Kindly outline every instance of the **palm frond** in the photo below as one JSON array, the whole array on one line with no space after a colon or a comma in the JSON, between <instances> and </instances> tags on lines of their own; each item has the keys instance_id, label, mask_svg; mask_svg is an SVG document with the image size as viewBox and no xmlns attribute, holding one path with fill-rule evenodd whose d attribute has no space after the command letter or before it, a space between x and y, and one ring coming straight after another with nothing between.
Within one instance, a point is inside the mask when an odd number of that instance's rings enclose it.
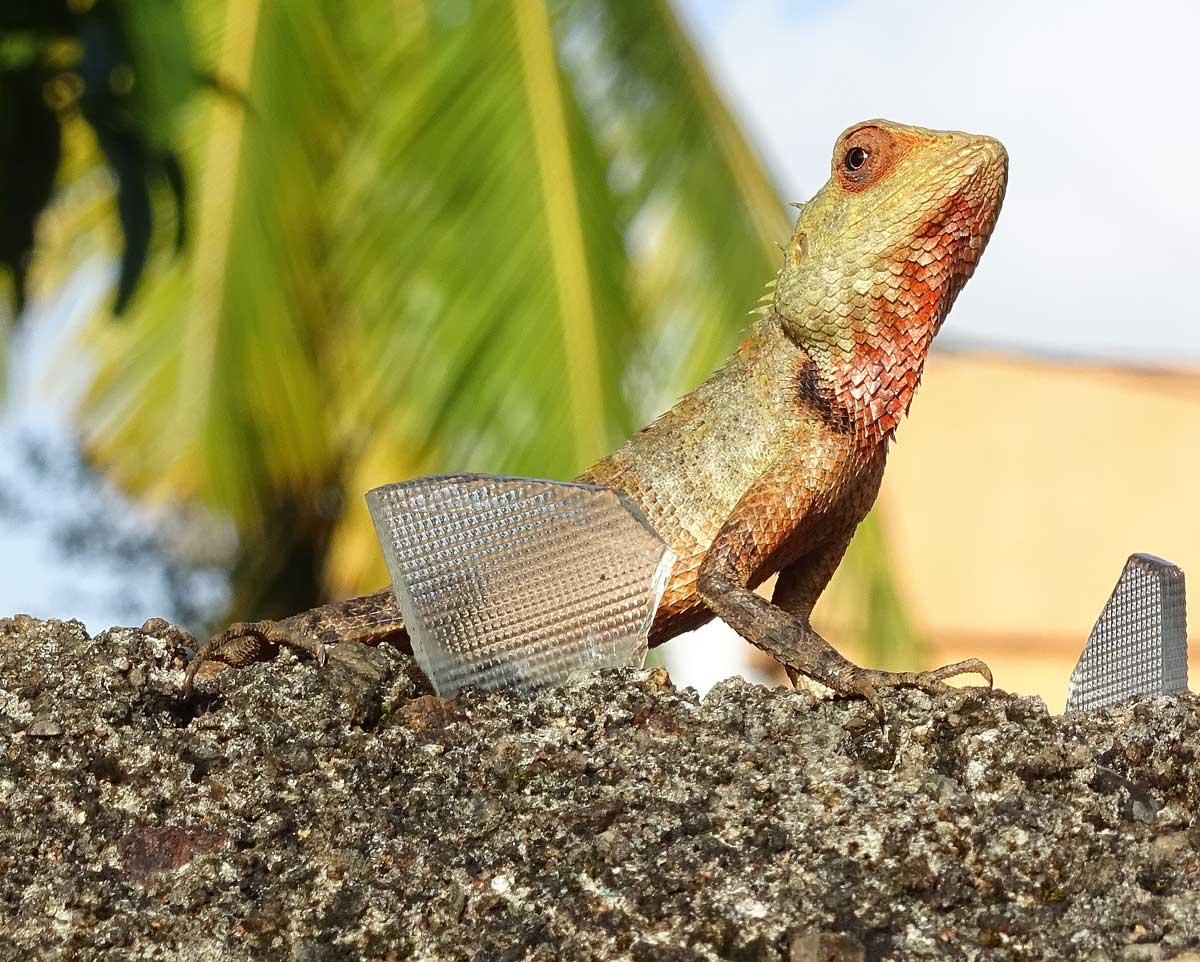
<instances>
[{"instance_id":1,"label":"palm frond","mask_svg":"<svg viewBox=\"0 0 1200 962\"><path fill-rule=\"evenodd\" d=\"M209 103L197 206L198 241L186 275L164 271L139 303L127 334L106 330L104 360L91 397L90 435L94 451L134 490L168 489L184 497L198 496L231 514L249 532L275 492L308 492L328 479L335 456L328 426L331 419L321 355L333 326L326 258L328 243L323 204L324 191L343 145L351 105L347 101L346 57L319 2L278 5L241 2L227 5L219 73L246 94L249 109L219 101Z\"/></svg>"},{"instance_id":2,"label":"palm frond","mask_svg":"<svg viewBox=\"0 0 1200 962\"><path fill-rule=\"evenodd\" d=\"M773 277L781 261L777 245L788 237L788 219L773 180L725 104L670 5L664 0L633 4L610 0L568 4L563 45L586 83L587 102L612 156L619 159L614 177L622 186L634 258L637 307L643 318L644 354L630 377L640 400L639 415L651 416L705 376L726 355L744 325L764 283Z\"/></svg>"},{"instance_id":3,"label":"palm frond","mask_svg":"<svg viewBox=\"0 0 1200 962\"><path fill-rule=\"evenodd\" d=\"M492 1L477 4L466 23L451 27L434 23L386 67L380 85L393 93L373 106L343 170L335 270L355 302L347 382L359 386L351 405L356 422L374 424L393 418L404 424L414 458L425 464L571 477L630 429L631 421L619 384L636 338L636 322L626 289L629 267L615 201L607 185L605 161L554 54L548 21L531 4Z\"/></svg>"},{"instance_id":4,"label":"palm frond","mask_svg":"<svg viewBox=\"0 0 1200 962\"><path fill-rule=\"evenodd\" d=\"M373 102L339 176L334 270L352 307L339 380L350 388L345 417L364 442L349 463L355 490L435 469L480 470L570 478L633 429L621 376L637 343L638 323L627 286L631 274L619 204L608 183L608 161L579 105L571 77L558 63L550 21L537 5L497 0L478 4L465 24L451 26L428 20L410 31L391 59L379 62L375 89L388 89L390 97ZM336 534L330 561L331 578L339 588L383 575L367 517L355 498Z\"/></svg>"}]
</instances>

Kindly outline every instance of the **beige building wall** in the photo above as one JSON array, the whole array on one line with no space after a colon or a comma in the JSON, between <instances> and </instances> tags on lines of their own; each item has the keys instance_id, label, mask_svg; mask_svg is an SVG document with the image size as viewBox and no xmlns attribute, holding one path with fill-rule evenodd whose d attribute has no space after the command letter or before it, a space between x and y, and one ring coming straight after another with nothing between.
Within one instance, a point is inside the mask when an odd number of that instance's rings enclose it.
<instances>
[{"instance_id":1,"label":"beige building wall","mask_svg":"<svg viewBox=\"0 0 1200 962\"><path fill-rule=\"evenodd\" d=\"M1200 507L1196 499L1200 474L1200 373L1167 373L989 355L938 353L931 357L910 417L900 427L880 497L897 579L917 624L932 646L938 663L977 654L991 663L999 686L1044 697L1052 711L1061 711L1070 670L1128 555L1139 550L1161 555L1200 579ZM838 612L818 607L818 617L839 622Z\"/></svg>"}]
</instances>

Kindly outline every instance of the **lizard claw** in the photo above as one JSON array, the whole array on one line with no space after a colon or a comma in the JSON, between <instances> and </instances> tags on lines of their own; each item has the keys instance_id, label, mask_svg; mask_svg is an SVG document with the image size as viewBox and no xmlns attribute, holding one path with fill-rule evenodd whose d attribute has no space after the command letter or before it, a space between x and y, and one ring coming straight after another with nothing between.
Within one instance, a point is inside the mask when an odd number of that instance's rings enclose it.
<instances>
[{"instance_id":1,"label":"lizard claw","mask_svg":"<svg viewBox=\"0 0 1200 962\"><path fill-rule=\"evenodd\" d=\"M993 676L987 665L981 659L971 658L924 672L893 672L865 669L856 674L848 687L852 689L848 694L858 694L865 698L873 708L882 728L886 723L886 717L877 690L884 688L911 687L933 694L939 694L955 690L945 683L945 679L967 674L978 674L986 680L988 689L993 687Z\"/></svg>"},{"instance_id":2,"label":"lizard claw","mask_svg":"<svg viewBox=\"0 0 1200 962\"><path fill-rule=\"evenodd\" d=\"M944 680L966 674L978 674L986 681L988 689L993 687L993 676L988 666L979 658L971 658L923 672L896 672L857 668L846 680L839 679L830 686L843 695L862 697L866 700L876 715L881 728L886 727L887 716L879 693L881 689L905 687L916 688L934 695L954 690ZM795 686L799 673L789 667L787 671ZM819 679L827 684L833 680Z\"/></svg>"},{"instance_id":3,"label":"lizard claw","mask_svg":"<svg viewBox=\"0 0 1200 962\"><path fill-rule=\"evenodd\" d=\"M144 622L140 630L145 634L166 640L185 648L195 650L199 647L197 640L190 632L160 617L152 617Z\"/></svg>"},{"instance_id":4,"label":"lizard claw","mask_svg":"<svg viewBox=\"0 0 1200 962\"><path fill-rule=\"evenodd\" d=\"M200 646L187 668L182 687L183 698L190 696L197 675L203 665L209 662L216 662L232 667L243 667L252 663L270 659L283 647L306 653L315 658L319 665L324 667L328 659L326 646L316 638L294 631L275 621L266 620L252 623L235 623Z\"/></svg>"},{"instance_id":5,"label":"lizard claw","mask_svg":"<svg viewBox=\"0 0 1200 962\"><path fill-rule=\"evenodd\" d=\"M159 617L152 617L144 622L140 630L147 635L165 640L173 646L191 651L195 651L200 648L199 643L191 633L177 625Z\"/></svg>"},{"instance_id":6,"label":"lizard claw","mask_svg":"<svg viewBox=\"0 0 1200 962\"><path fill-rule=\"evenodd\" d=\"M863 682L858 689L857 693L865 699L875 714L881 733L887 728L887 715L877 689L868 682Z\"/></svg>"},{"instance_id":7,"label":"lizard claw","mask_svg":"<svg viewBox=\"0 0 1200 962\"><path fill-rule=\"evenodd\" d=\"M924 672L895 672L867 669L862 669L854 675L849 686L852 690L847 694L860 694L871 700L868 690L873 694L880 688L912 687L937 695L952 690L946 683L946 679L966 674L977 674L985 679L989 688L993 686L992 672L981 659L971 658Z\"/></svg>"},{"instance_id":8,"label":"lizard claw","mask_svg":"<svg viewBox=\"0 0 1200 962\"><path fill-rule=\"evenodd\" d=\"M994 687L993 675L989 667L979 658L970 658L944 666L925 673L921 673L939 681L943 679L968 674L977 674L986 680L988 689Z\"/></svg>"}]
</instances>

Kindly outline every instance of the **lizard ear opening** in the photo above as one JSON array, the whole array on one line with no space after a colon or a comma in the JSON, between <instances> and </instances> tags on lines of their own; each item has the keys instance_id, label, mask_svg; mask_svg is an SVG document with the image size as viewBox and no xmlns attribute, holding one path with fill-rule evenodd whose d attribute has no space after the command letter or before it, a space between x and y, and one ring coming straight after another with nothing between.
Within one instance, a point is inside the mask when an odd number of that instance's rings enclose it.
<instances>
[{"instance_id":1,"label":"lizard ear opening","mask_svg":"<svg viewBox=\"0 0 1200 962\"><path fill-rule=\"evenodd\" d=\"M833 161L833 179L841 189L851 192L861 192L886 176L896 166L904 147L891 131L871 123L847 132L835 147Z\"/></svg>"}]
</instances>

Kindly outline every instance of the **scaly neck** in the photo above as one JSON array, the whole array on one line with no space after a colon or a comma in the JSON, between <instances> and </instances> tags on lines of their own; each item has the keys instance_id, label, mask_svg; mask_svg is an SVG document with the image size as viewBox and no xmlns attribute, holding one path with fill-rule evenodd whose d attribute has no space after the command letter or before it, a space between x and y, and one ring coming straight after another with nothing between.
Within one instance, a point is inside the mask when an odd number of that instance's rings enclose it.
<instances>
[{"instance_id":1,"label":"scaly neck","mask_svg":"<svg viewBox=\"0 0 1200 962\"><path fill-rule=\"evenodd\" d=\"M864 445L873 446L891 436L908 410L920 380L927 352L943 315L940 295L930 289L920 291L920 284L913 284L891 300L861 294L842 318L837 304L816 306L803 317L778 316L786 334L809 355L814 368L811 387L839 420L844 422Z\"/></svg>"}]
</instances>

